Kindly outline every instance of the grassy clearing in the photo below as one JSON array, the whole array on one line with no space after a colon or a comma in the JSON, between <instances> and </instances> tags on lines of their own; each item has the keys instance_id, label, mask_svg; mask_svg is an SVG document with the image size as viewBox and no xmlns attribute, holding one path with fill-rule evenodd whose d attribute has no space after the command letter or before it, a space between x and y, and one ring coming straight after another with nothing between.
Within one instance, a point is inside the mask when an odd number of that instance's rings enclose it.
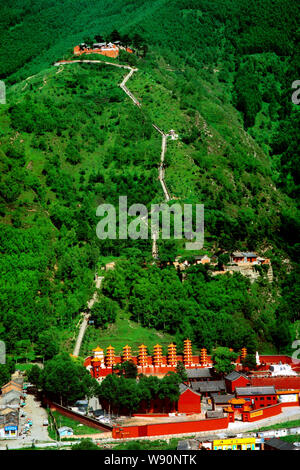
<instances>
[{"instance_id":1,"label":"grassy clearing","mask_svg":"<svg viewBox=\"0 0 300 470\"><path fill-rule=\"evenodd\" d=\"M57 427L60 428L60 427L65 426L69 427L73 429L74 435L93 434L98 434L102 432L101 430L92 428L88 426L82 424L77 421L63 415L56 411L53 411L52 413L56 421Z\"/></svg>"},{"instance_id":2,"label":"grassy clearing","mask_svg":"<svg viewBox=\"0 0 300 470\"><path fill-rule=\"evenodd\" d=\"M293 443L296 442L300 442L300 435L290 435L288 436L284 436L279 439L281 439L287 442Z\"/></svg>"},{"instance_id":3,"label":"grassy clearing","mask_svg":"<svg viewBox=\"0 0 300 470\"><path fill-rule=\"evenodd\" d=\"M280 429L285 428L299 427L300 425L300 420L296 420L294 421L290 421L282 423L277 424L270 426L260 428L258 431L263 431Z\"/></svg>"},{"instance_id":4,"label":"grassy clearing","mask_svg":"<svg viewBox=\"0 0 300 470\"><path fill-rule=\"evenodd\" d=\"M17 369L15 370L25 371L29 371L31 369L33 365L36 365L33 363L16 363L15 368Z\"/></svg>"},{"instance_id":5,"label":"grassy clearing","mask_svg":"<svg viewBox=\"0 0 300 470\"><path fill-rule=\"evenodd\" d=\"M166 352L168 344L174 341L174 337L170 335L156 330L143 327L139 324L121 316L118 316L115 323L110 325L106 330L97 329L91 326L87 329L82 345L81 354L85 356L91 355L93 349L98 345L104 349L106 349L110 344L116 348L115 350L116 354L121 354L123 347L127 344L131 346L133 355L138 353L138 346L143 343L148 346L148 352L152 354L153 346L158 343L163 346L164 351Z\"/></svg>"},{"instance_id":6,"label":"grassy clearing","mask_svg":"<svg viewBox=\"0 0 300 470\"><path fill-rule=\"evenodd\" d=\"M140 440L122 443L117 445L112 448L115 450L177 450L178 441L182 439L173 438L168 441L164 440L148 441L142 441Z\"/></svg>"}]
</instances>

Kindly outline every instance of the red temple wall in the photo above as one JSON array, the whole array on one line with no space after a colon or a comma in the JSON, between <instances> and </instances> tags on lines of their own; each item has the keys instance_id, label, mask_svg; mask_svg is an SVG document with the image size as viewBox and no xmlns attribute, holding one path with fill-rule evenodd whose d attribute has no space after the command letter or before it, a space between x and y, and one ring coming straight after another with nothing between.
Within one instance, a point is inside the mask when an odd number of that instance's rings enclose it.
<instances>
[{"instance_id":1,"label":"red temple wall","mask_svg":"<svg viewBox=\"0 0 300 470\"><path fill-rule=\"evenodd\" d=\"M116 427L113 428L112 436L116 439L121 438L133 438L145 436L153 436L177 434L188 433L226 429L228 426L228 419L226 416L225 418L191 421L162 423L136 426Z\"/></svg>"},{"instance_id":2,"label":"red temple wall","mask_svg":"<svg viewBox=\"0 0 300 470\"><path fill-rule=\"evenodd\" d=\"M251 422L257 421L280 414L282 411L282 405L280 404L275 404L277 405L270 406L257 411L257 412L261 411L263 413L262 414L255 416L253 416L253 411L251 412L243 412L243 420ZM245 414L246 415L248 419L244 419Z\"/></svg>"}]
</instances>

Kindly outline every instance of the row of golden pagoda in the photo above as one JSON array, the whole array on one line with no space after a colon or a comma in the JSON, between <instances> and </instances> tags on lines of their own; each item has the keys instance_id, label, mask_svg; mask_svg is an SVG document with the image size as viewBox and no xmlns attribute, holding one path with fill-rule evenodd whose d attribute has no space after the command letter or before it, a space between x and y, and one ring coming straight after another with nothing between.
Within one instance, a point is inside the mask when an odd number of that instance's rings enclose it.
<instances>
[{"instance_id":1,"label":"row of golden pagoda","mask_svg":"<svg viewBox=\"0 0 300 470\"><path fill-rule=\"evenodd\" d=\"M97 348L93 349L93 355L92 362L97 362L108 367L112 367L116 362L115 348L111 345L107 347L106 355L104 355L104 350L97 346ZM191 366L193 363L192 344L191 340L187 339L184 342L183 362L185 366ZM139 366L144 367L149 365L149 356L147 352L147 346L141 344L138 348L137 362ZM154 367L164 366L166 363L163 358L162 346L158 344L153 347L153 363ZM177 352L177 348L175 344L172 343L168 345L167 361L167 365L176 366L178 362ZM133 359L131 347L128 345L123 346L122 361L123 362ZM203 347L200 352L200 364L205 365L208 363L207 350ZM248 350L244 347L241 351L241 360L245 359Z\"/></svg>"}]
</instances>

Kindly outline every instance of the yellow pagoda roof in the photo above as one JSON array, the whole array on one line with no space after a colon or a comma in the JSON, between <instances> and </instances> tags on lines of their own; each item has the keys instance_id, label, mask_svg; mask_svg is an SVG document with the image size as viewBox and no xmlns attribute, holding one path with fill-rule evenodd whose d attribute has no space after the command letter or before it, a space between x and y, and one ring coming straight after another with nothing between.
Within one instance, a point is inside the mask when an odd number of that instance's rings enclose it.
<instances>
[{"instance_id":1,"label":"yellow pagoda roof","mask_svg":"<svg viewBox=\"0 0 300 470\"><path fill-rule=\"evenodd\" d=\"M245 399L241 398L234 398L230 400L229 399L229 403L234 404L243 404L247 401Z\"/></svg>"},{"instance_id":2,"label":"yellow pagoda roof","mask_svg":"<svg viewBox=\"0 0 300 470\"><path fill-rule=\"evenodd\" d=\"M158 344L157 344L152 348L159 348L157 347L161 348L162 346Z\"/></svg>"},{"instance_id":3,"label":"yellow pagoda roof","mask_svg":"<svg viewBox=\"0 0 300 470\"><path fill-rule=\"evenodd\" d=\"M107 350L115 350L115 348L110 345L107 347Z\"/></svg>"},{"instance_id":4,"label":"yellow pagoda roof","mask_svg":"<svg viewBox=\"0 0 300 470\"><path fill-rule=\"evenodd\" d=\"M130 349L132 348L128 345L126 345L122 348L125 349Z\"/></svg>"},{"instance_id":5,"label":"yellow pagoda roof","mask_svg":"<svg viewBox=\"0 0 300 470\"><path fill-rule=\"evenodd\" d=\"M95 351L103 351L103 349L102 349L98 346L94 349L92 350Z\"/></svg>"},{"instance_id":6,"label":"yellow pagoda roof","mask_svg":"<svg viewBox=\"0 0 300 470\"><path fill-rule=\"evenodd\" d=\"M139 349L142 348L146 348L148 347L143 344L138 347Z\"/></svg>"}]
</instances>

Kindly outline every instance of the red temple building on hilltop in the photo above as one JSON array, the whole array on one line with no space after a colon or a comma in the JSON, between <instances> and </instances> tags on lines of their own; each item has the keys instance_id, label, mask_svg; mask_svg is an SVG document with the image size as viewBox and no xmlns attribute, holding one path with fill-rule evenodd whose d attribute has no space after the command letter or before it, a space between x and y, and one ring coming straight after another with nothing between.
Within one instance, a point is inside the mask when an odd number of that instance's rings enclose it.
<instances>
[{"instance_id":1,"label":"red temple building on hilltop","mask_svg":"<svg viewBox=\"0 0 300 470\"><path fill-rule=\"evenodd\" d=\"M105 43L95 43L91 46L86 45L88 44L82 43L79 45L75 46L73 53L78 56L85 54L100 54L109 57L113 58L117 58L119 54L119 49L125 50L130 53L133 53L133 50L127 47L126 48L117 42L113 43L109 42L109 43L103 42Z\"/></svg>"}]
</instances>

